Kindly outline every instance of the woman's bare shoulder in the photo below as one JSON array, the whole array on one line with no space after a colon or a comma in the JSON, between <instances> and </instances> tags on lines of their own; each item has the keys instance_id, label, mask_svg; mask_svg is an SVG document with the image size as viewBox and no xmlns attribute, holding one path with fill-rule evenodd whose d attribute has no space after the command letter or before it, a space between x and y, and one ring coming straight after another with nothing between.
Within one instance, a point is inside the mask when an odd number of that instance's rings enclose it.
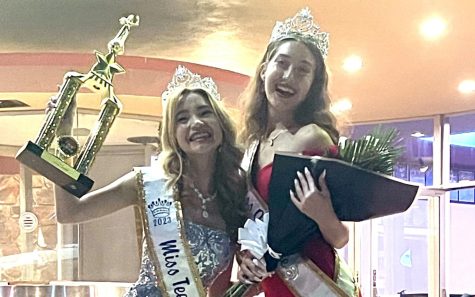
<instances>
[{"instance_id":1,"label":"woman's bare shoulder","mask_svg":"<svg viewBox=\"0 0 475 297\"><path fill-rule=\"evenodd\" d=\"M313 123L301 127L296 134L296 139L299 146L301 146L302 150L324 150L333 145L334 144L329 134L323 129L319 126Z\"/></svg>"}]
</instances>

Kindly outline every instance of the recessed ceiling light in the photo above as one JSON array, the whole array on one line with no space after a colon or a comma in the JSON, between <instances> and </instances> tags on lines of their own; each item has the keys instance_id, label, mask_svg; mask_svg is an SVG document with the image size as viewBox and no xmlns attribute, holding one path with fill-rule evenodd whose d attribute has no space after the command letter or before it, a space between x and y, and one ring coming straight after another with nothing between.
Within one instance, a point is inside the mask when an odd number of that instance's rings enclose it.
<instances>
[{"instance_id":1,"label":"recessed ceiling light","mask_svg":"<svg viewBox=\"0 0 475 297\"><path fill-rule=\"evenodd\" d=\"M341 99L332 103L330 109L332 113L338 114L351 110L352 106L352 105L351 101L347 98L342 98L344 99Z\"/></svg>"},{"instance_id":2,"label":"recessed ceiling light","mask_svg":"<svg viewBox=\"0 0 475 297\"><path fill-rule=\"evenodd\" d=\"M425 136L425 134L419 131L414 131L411 135L412 137L416 137L417 138Z\"/></svg>"},{"instance_id":3,"label":"recessed ceiling light","mask_svg":"<svg viewBox=\"0 0 475 297\"><path fill-rule=\"evenodd\" d=\"M352 73L359 71L361 69L363 64L362 59L360 56L355 55L351 55L344 60L343 67L347 72Z\"/></svg>"},{"instance_id":4,"label":"recessed ceiling light","mask_svg":"<svg viewBox=\"0 0 475 297\"><path fill-rule=\"evenodd\" d=\"M427 39L432 40L436 39L441 36L445 31L447 26L445 20L439 17L435 16L435 17L430 18L423 22L420 26L420 31L423 36Z\"/></svg>"},{"instance_id":5,"label":"recessed ceiling light","mask_svg":"<svg viewBox=\"0 0 475 297\"><path fill-rule=\"evenodd\" d=\"M467 94L475 92L475 81L473 80L465 80L461 82L458 87L459 92L464 93L462 94Z\"/></svg>"}]
</instances>

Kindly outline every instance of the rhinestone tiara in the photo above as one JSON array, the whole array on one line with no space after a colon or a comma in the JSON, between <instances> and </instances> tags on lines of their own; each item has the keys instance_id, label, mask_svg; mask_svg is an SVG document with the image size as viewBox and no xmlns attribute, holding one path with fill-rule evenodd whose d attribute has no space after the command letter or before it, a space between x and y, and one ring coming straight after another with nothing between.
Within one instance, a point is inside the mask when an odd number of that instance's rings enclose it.
<instances>
[{"instance_id":1,"label":"rhinestone tiara","mask_svg":"<svg viewBox=\"0 0 475 297\"><path fill-rule=\"evenodd\" d=\"M168 84L167 88L162 94L162 102L166 102L169 96L171 95L179 89L202 89L208 92L214 99L219 101L221 100L220 95L218 92L217 86L213 80L209 77L205 77L203 78L199 75L192 72L184 66L179 65L176 70L171 80Z\"/></svg>"},{"instance_id":2,"label":"rhinestone tiara","mask_svg":"<svg viewBox=\"0 0 475 297\"><path fill-rule=\"evenodd\" d=\"M300 10L294 17L286 19L284 22L277 21L273 29L271 37L269 42L272 42L290 37L300 37L314 44L320 51L323 58L325 59L328 55L329 41L329 33L320 31L320 26L316 23L313 22L313 17L308 7L307 7Z\"/></svg>"}]
</instances>

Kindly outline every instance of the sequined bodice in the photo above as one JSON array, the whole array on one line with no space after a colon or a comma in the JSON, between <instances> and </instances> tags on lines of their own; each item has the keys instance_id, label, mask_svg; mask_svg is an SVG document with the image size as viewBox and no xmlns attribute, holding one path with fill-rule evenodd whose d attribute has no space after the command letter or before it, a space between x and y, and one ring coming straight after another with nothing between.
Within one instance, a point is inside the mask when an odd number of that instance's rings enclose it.
<instances>
[{"instance_id":1,"label":"sequined bodice","mask_svg":"<svg viewBox=\"0 0 475 297\"><path fill-rule=\"evenodd\" d=\"M210 286L217 276L226 269L234 254L234 247L227 233L221 230L217 230L206 226L189 222L185 222L186 235L200 275L204 287ZM156 283L157 278L152 261L149 255L150 252L144 240L141 265L139 278L137 281L123 297L160 297L161 295Z\"/></svg>"}]
</instances>

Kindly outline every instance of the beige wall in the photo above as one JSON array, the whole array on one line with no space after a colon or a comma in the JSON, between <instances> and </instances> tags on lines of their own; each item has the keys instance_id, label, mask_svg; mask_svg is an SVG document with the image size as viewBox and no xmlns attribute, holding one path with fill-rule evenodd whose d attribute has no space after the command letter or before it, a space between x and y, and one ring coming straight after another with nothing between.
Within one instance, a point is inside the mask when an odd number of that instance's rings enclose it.
<instances>
[{"instance_id":1,"label":"beige wall","mask_svg":"<svg viewBox=\"0 0 475 297\"><path fill-rule=\"evenodd\" d=\"M134 208L130 207L95 221L79 225L79 280L92 281L109 281L132 282L136 280L138 274L140 261L135 220ZM143 166L145 162L145 147L140 145L129 146L104 147L98 156L90 173L90 177L95 181L94 189L103 186L129 171L135 166Z\"/></svg>"}]
</instances>

